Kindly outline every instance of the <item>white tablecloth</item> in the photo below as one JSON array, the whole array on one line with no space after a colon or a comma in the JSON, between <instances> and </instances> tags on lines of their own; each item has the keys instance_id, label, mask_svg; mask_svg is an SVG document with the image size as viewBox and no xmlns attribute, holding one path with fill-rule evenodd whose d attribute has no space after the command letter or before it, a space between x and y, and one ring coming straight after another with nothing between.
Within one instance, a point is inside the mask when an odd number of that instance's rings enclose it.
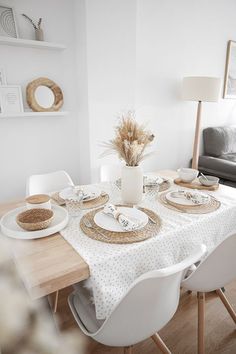
<instances>
[{"instance_id":1,"label":"white tablecloth","mask_svg":"<svg viewBox=\"0 0 236 354\"><path fill-rule=\"evenodd\" d=\"M88 264L90 269L97 319L104 319L109 315L116 303L120 300L134 280L142 274L148 271L169 266L181 261L187 256L195 246L204 243L207 247L208 252L228 236L236 232L236 189L225 186L220 186L219 190L211 193L222 202L221 207L216 211L208 214L196 215L181 213L168 209L157 201L150 202L144 200L140 205L148 207L160 215L163 223L161 231L154 237L143 242L123 245L109 244L93 240L86 236L81 230L79 226L80 218L72 218L66 228L60 233L85 260ZM108 192L111 197L111 202L116 203L121 202L120 197L120 192L117 187L110 183L104 183L100 185L101 190ZM172 189L178 189L176 185L172 185Z\"/></svg>"}]
</instances>

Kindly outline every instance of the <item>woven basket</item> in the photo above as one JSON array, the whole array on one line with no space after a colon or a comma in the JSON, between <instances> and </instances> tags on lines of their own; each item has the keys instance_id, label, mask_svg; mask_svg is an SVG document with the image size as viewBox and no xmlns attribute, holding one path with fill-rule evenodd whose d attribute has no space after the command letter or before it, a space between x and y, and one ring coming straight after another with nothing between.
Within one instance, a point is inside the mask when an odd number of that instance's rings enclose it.
<instances>
[{"instance_id":1,"label":"woven basket","mask_svg":"<svg viewBox=\"0 0 236 354\"><path fill-rule=\"evenodd\" d=\"M41 209L33 209L27 210L17 215L16 221L19 226L25 230L29 231L33 231L45 229L49 226L52 221L54 214L53 216L53 211L48 209L44 209L40 208Z\"/></svg>"}]
</instances>

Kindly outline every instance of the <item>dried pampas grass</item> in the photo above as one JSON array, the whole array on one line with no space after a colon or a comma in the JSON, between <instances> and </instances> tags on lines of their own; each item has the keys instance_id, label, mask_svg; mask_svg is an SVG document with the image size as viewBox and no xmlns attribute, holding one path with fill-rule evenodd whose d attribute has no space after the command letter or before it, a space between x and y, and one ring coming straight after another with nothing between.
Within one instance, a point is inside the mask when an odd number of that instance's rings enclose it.
<instances>
[{"instance_id":1,"label":"dried pampas grass","mask_svg":"<svg viewBox=\"0 0 236 354\"><path fill-rule=\"evenodd\" d=\"M144 125L139 125L135 120L133 112L128 112L127 114L120 117L120 122L115 129L116 137L107 143L104 143L103 146L106 147L106 151L101 156L105 156L112 153L117 153L120 159L125 161L127 166L138 166L142 161L154 153L144 153L146 149L151 143L154 139L154 135L145 129Z\"/></svg>"}]
</instances>

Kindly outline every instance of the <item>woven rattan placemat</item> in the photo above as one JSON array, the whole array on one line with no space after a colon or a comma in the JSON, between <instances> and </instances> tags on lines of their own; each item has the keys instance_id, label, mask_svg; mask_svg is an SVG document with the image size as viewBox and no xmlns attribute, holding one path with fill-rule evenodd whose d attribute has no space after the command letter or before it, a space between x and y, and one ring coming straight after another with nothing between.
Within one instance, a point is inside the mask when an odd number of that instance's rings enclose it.
<instances>
[{"instance_id":1,"label":"woven rattan placemat","mask_svg":"<svg viewBox=\"0 0 236 354\"><path fill-rule=\"evenodd\" d=\"M105 204L109 201L109 195L105 193L102 193L100 196L95 199L88 201L83 202L82 206L82 210L85 210L99 207ZM59 206L65 205L65 200L61 198L60 199L59 192L57 192L51 195L52 200L58 204Z\"/></svg>"},{"instance_id":2,"label":"woven rattan placemat","mask_svg":"<svg viewBox=\"0 0 236 354\"><path fill-rule=\"evenodd\" d=\"M160 231L161 227L161 220L159 216L154 212L148 209L144 208L138 208L142 211L148 215L148 216L154 220L149 219L148 224L144 227L142 229L130 232L112 232L104 229L95 224L94 219L95 214L103 209L101 208L94 210L89 212L83 216L80 222L80 226L83 232L89 237L96 240L108 243L126 244L143 241L156 235ZM86 218L91 224L92 228L88 227L83 223ZM97 232L103 233L101 234Z\"/></svg>"},{"instance_id":3,"label":"woven rattan placemat","mask_svg":"<svg viewBox=\"0 0 236 354\"><path fill-rule=\"evenodd\" d=\"M179 212L187 213L192 214L203 214L210 213L215 211L221 206L221 202L217 200L217 199L210 195L210 200L207 204L190 206L184 206L167 201L166 196L167 192L161 194L157 197L160 202L165 206L170 209Z\"/></svg>"}]
</instances>

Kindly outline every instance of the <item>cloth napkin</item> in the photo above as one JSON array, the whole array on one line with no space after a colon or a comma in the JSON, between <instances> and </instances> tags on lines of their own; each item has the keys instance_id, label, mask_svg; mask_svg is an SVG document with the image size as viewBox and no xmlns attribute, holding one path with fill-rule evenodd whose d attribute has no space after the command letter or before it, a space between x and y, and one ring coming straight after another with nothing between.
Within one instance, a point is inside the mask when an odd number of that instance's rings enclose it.
<instances>
[{"instance_id":1,"label":"cloth napkin","mask_svg":"<svg viewBox=\"0 0 236 354\"><path fill-rule=\"evenodd\" d=\"M209 200L209 196L198 192L199 191L188 192L190 191L179 190L177 193L175 192L172 193L173 197L177 197L182 196L189 200L190 200L195 204L200 204L204 203L204 204L208 202Z\"/></svg>"},{"instance_id":2,"label":"cloth napkin","mask_svg":"<svg viewBox=\"0 0 236 354\"><path fill-rule=\"evenodd\" d=\"M106 204L103 210L103 211L105 214L115 218L119 223L125 231L133 231L142 226L144 226L142 221L140 221L137 219L126 216L120 212L118 208L117 208L112 204Z\"/></svg>"}]
</instances>

